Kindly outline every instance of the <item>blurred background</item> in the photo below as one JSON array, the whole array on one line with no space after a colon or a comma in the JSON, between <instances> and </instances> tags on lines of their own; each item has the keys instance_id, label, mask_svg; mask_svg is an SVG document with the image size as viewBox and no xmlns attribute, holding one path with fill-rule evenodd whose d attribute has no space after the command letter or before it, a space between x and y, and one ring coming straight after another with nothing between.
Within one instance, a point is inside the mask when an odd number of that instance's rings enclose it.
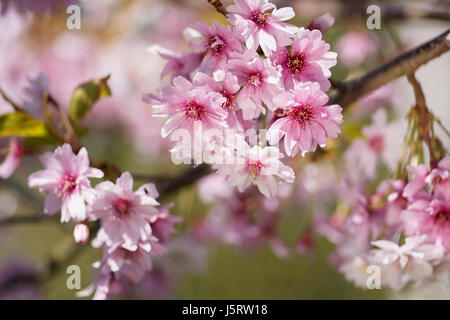
<instances>
[{"instance_id":1,"label":"blurred background","mask_svg":"<svg viewBox=\"0 0 450 320\"><path fill-rule=\"evenodd\" d=\"M48 75L50 92L60 105L67 107L73 90L79 83L111 74L110 83L112 96L99 101L83 123L91 132L82 139L92 157L107 160L135 174L148 175L174 175L188 167L171 164L167 141L159 137L162 120L152 117L151 107L141 102L142 94L155 91L160 81L160 73L166 61L157 54L148 51L146 47L157 44L175 51L188 51L182 30L197 21L210 24L211 18L224 24L226 19L204 0L183 0L161 1L144 0L16 1L0 0L0 87L18 102L27 102L27 84L41 73ZM295 185L279 208L279 231L288 253L279 254L274 243L265 242L247 247L200 236L211 210L219 210L216 203L212 205L207 179L168 195L163 202L174 203L170 213L184 218L177 226L178 232L167 256L155 262L155 271L140 287L125 294L120 298L235 299L384 299L407 298L450 298L450 293L438 286L417 289L411 288L398 293L387 290L364 290L354 287L333 267L330 256L334 246L320 235L307 232L311 216L319 211L324 214L332 213L336 205L335 197L330 190L338 174L331 157L319 163L310 158L297 158L294 165L298 177ZM335 24L325 32L324 37L338 55L338 64L332 68L333 80L337 82L357 77L395 57L402 52L435 37L449 27L449 6L447 1L382 1L381 30L368 30L366 25L368 1L273 1L278 7L293 6L297 16L290 22L298 26L306 26L314 19L328 12L336 18ZM73 243L72 226L61 225L58 221L47 221L35 224L0 226L0 284L13 274L42 269L50 257L57 256ZM345 136L352 137L361 126L368 123L375 107L382 104L392 118L402 119L414 102L414 93L404 77L391 83L376 95L363 98L346 111L343 131L344 141L333 147L339 149L345 145ZM0 216L42 214L43 197L26 186L27 175L41 168L35 156L26 156L12 178L0 181ZM450 55L446 54L419 69L416 76L423 86L429 108L449 127L450 77ZM74 299L76 293L67 289L65 268L59 268L42 287L12 282L7 292L0 292L0 298ZM91 264L102 256L100 251L87 246L68 263L81 266L83 288L92 282L94 274ZM77 3L81 8L81 30L67 30L66 25L66 7ZM12 111L10 105L0 98L0 114ZM159 270L168 267L176 282ZM319 190L327 199L317 205ZM314 172L328 170L325 179ZM450 141L442 135L445 146L449 149ZM7 140L0 139L0 147L7 146ZM224 6L230 5L232 1L224 0Z\"/></svg>"}]
</instances>

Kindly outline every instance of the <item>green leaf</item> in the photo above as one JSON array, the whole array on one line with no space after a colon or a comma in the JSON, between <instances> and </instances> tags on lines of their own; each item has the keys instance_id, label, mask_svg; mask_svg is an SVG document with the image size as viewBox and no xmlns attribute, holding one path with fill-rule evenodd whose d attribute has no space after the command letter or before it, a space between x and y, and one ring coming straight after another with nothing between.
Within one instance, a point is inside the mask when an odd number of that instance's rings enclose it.
<instances>
[{"instance_id":1,"label":"green leaf","mask_svg":"<svg viewBox=\"0 0 450 320\"><path fill-rule=\"evenodd\" d=\"M81 121L92 108L95 103L100 99L111 95L111 91L109 87L107 82L110 76L110 75L100 79L94 79L90 81L83 83L76 88L73 93L70 101L69 108L69 115L71 120L75 123Z\"/></svg>"},{"instance_id":2,"label":"green leaf","mask_svg":"<svg viewBox=\"0 0 450 320\"><path fill-rule=\"evenodd\" d=\"M45 124L42 120L36 119L25 113L20 111L17 112L4 114L0 117L0 136L8 136L31 137L45 137L49 135L47 128Z\"/></svg>"}]
</instances>

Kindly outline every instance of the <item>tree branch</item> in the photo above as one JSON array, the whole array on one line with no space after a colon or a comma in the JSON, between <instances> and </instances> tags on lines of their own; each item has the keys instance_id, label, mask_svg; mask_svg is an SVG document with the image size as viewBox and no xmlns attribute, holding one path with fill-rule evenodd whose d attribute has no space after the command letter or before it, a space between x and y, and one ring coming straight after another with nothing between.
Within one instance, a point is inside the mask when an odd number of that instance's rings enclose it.
<instances>
[{"instance_id":1,"label":"tree branch","mask_svg":"<svg viewBox=\"0 0 450 320\"><path fill-rule=\"evenodd\" d=\"M217 11L225 16L227 15L227 12L220 0L206 0L213 6L214 6Z\"/></svg>"},{"instance_id":2,"label":"tree branch","mask_svg":"<svg viewBox=\"0 0 450 320\"><path fill-rule=\"evenodd\" d=\"M450 37L449 39L450 28L440 35L424 44L406 52L388 63L372 71L361 77L351 81L341 83L340 87L336 95L331 98L331 103L339 104L344 107L355 101L364 95L400 77L413 72L424 64L450 50Z\"/></svg>"},{"instance_id":3,"label":"tree branch","mask_svg":"<svg viewBox=\"0 0 450 320\"><path fill-rule=\"evenodd\" d=\"M35 214L37 215L22 215L14 216L4 219L0 220L0 227L2 226L6 226L20 224L28 224L39 223L45 221L60 221L55 217L57 216L52 216L40 214Z\"/></svg>"}]
</instances>

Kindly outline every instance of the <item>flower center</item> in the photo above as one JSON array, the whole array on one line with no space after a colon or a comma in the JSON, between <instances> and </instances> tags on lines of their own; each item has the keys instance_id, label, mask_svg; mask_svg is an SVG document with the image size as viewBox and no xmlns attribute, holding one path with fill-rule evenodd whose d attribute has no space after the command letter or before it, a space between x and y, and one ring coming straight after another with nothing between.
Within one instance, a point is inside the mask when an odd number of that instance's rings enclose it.
<instances>
[{"instance_id":1,"label":"flower center","mask_svg":"<svg viewBox=\"0 0 450 320\"><path fill-rule=\"evenodd\" d=\"M116 213L119 217L123 217L127 215L129 213L131 206L131 202L127 200L120 198L118 198L114 203L114 208L116 212Z\"/></svg>"},{"instance_id":2,"label":"flower center","mask_svg":"<svg viewBox=\"0 0 450 320\"><path fill-rule=\"evenodd\" d=\"M250 20L257 24L259 28L263 28L267 24L270 14L266 14L261 11L257 10L251 13Z\"/></svg>"},{"instance_id":3,"label":"flower center","mask_svg":"<svg viewBox=\"0 0 450 320\"><path fill-rule=\"evenodd\" d=\"M259 161L254 162L250 161L247 160L246 169L247 173L251 175L253 180L257 179L256 178L260 173L260 172L263 167L262 163Z\"/></svg>"},{"instance_id":4,"label":"flower center","mask_svg":"<svg viewBox=\"0 0 450 320\"><path fill-rule=\"evenodd\" d=\"M196 120L201 120L204 115L205 111L203 107L193 102L189 103L188 103L185 108L185 113L187 117Z\"/></svg>"},{"instance_id":5,"label":"flower center","mask_svg":"<svg viewBox=\"0 0 450 320\"><path fill-rule=\"evenodd\" d=\"M224 87L221 92L221 95L227 100L222 104L222 108L234 112L234 107L233 105L236 98L236 96L227 91Z\"/></svg>"},{"instance_id":6,"label":"flower center","mask_svg":"<svg viewBox=\"0 0 450 320\"><path fill-rule=\"evenodd\" d=\"M437 212L434 219L436 224L440 226L442 226L447 223L450 223L450 211L442 211L444 210Z\"/></svg>"},{"instance_id":7,"label":"flower center","mask_svg":"<svg viewBox=\"0 0 450 320\"><path fill-rule=\"evenodd\" d=\"M314 117L313 112L313 107L309 106L298 105L291 110L287 111L286 114L295 120L302 124L309 121L310 120Z\"/></svg>"},{"instance_id":8,"label":"flower center","mask_svg":"<svg viewBox=\"0 0 450 320\"><path fill-rule=\"evenodd\" d=\"M256 87L260 87L262 83L262 77L260 73L258 72L254 73L253 73L248 76L247 83L248 83Z\"/></svg>"},{"instance_id":9,"label":"flower center","mask_svg":"<svg viewBox=\"0 0 450 320\"><path fill-rule=\"evenodd\" d=\"M223 44L219 43L215 44L217 42L221 40L214 36L212 38L211 36L208 40L209 49L211 50L213 55L219 56L222 52L225 47Z\"/></svg>"},{"instance_id":10,"label":"flower center","mask_svg":"<svg viewBox=\"0 0 450 320\"><path fill-rule=\"evenodd\" d=\"M384 140L382 136L373 136L369 141L369 145L371 149L378 153L380 153L384 148Z\"/></svg>"},{"instance_id":11,"label":"flower center","mask_svg":"<svg viewBox=\"0 0 450 320\"><path fill-rule=\"evenodd\" d=\"M66 174L63 178L63 180L61 190L62 195L69 194L71 194L75 189L77 185L77 176L76 176L72 174Z\"/></svg>"},{"instance_id":12,"label":"flower center","mask_svg":"<svg viewBox=\"0 0 450 320\"><path fill-rule=\"evenodd\" d=\"M302 71L304 67L304 54L298 54L292 53L287 56L287 61L286 59L285 65L291 72L293 75Z\"/></svg>"}]
</instances>

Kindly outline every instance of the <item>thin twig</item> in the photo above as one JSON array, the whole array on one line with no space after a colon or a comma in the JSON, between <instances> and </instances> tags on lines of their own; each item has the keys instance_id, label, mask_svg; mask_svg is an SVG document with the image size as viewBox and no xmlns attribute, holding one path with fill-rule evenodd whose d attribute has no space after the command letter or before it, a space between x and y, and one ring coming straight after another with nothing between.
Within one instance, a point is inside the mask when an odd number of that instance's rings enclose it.
<instances>
[{"instance_id":1,"label":"thin twig","mask_svg":"<svg viewBox=\"0 0 450 320\"><path fill-rule=\"evenodd\" d=\"M450 133L449 131L444 125L439 118L434 117L434 120L444 132L448 137L450 137Z\"/></svg>"},{"instance_id":2,"label":"thin twig","mask_svg":"<svg viewBox=\"0 0 450 320\"><path fill-rule=\"evenodd\" d=\"M417 116L419 126L418 131L420 139L425 142L429 150L430 159L431 167L435 167L437 163L434 156L432 138L430 137L431 123L431 114L428 109L426 105L425 98L422 88L420 84L417 80L415 76L414 72L407 74L408 80L412 86L414 91L416 103L415 108Z\"/></svg>"},{"instance_id":3,"label":"thin twig","mask_svg":"<svg viewBox=\"0 0 450 320\"><path fill-rule=\"evenodd\" d=\"M388 63L368 73L360 78L347 82L343 83L341 88L336 95L332 96L331 103L335 103L344 107L355 101L366 94L388 83L389 82L414 71L424 64L450 50L450 40L449 38L450 28L440 35L424 44L406 52Z\"/></svg>"},{"instance_id":4,"label":"thin twig","mask_svg":"<svg viewBox=\"0 0 450 320\"><path fill-rule=\"evenodd\" d=\"M225 16L227 15L227 12L225 8L221 2L220 0L206 0L213 6L214 6L217 11Z\"/></svg>"},{"instance_id":5,"label":"thin twig","mask_svg":"<svg viewBox=\"0 0 450 320\"><path fill-rule=\"evenodd\" d=\"M20 111L23 109L17 105L12 99L8 97L6 93L0 88L0 94L4 100L10 104L14 109L16 111Z\"/></svg>"}]
</instances>

